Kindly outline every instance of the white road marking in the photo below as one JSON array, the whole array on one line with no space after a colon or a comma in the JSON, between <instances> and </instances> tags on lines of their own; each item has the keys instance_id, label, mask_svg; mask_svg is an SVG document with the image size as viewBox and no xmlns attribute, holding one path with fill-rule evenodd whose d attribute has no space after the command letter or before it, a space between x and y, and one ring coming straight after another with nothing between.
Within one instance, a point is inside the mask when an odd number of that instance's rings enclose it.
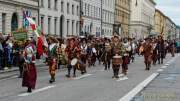
<instances>
[{"instance_id":1,"label":"white road marking","mask_svg":"<svg viewBox=\"0 0 180 101\"><path fill-rule=\"evenodd\" d=\"M169 66L171 64L165 64L165 66Z\"/></svg>"},{"instance_id":2,"label":"white road marking","mask_svg":"<svg viewBox=\"0 0 180 101\"><path fill-rule=\"evenodd\" d=\"M166 66L163 66L161 67L160 68L164 69L168 67Z\"/></svg>"},{"instance_id":3,"label":"white road marking","mask_svg":"<svg viewBox=\"0 0 180 101\"><path fill-rule=\"evenodd\" d=\"M164 70L162 69L158 69L157 72L162 72Z\"/></svg>"},{"instance_id":4,"label":"white road marking","mask_svg":"<svg viewBox=\"0 0 180 101\"><path fill-rule=\"evenodd\" d=\"M158 73L153 73L153 74L141 83L138 85L132 90L130 92L120 99L118 100L121 101L129 101L136 95L145 87L155 78L160 74Z\"/></svg>"},{"instance_id":5,"label":"white road marking","mask_svg":"<svg viewBox=\"0 0 180 101\"><path fill-rule=\"evenodd\" d=\"M74 80L78 80L92 75L93 74L87 74L83 75L79 77L73 78Z\"/></svg>"},{"instance_id":6,"label":"white road marking","mask_svg":"<svg viewBox=\"0 0 180 101\"><path fill-rule=\"evenodd\" d=\"M121 77L125 75L124 74L120 74L117 76Z\"/></svg>"},{"instance_id":7,"label":"white road marking","mask_svg":"<svg viewBox=\"0 0 180 101\"><path fill-rule=\"evenodd\" d=\"M129 78L126 76L124 76L120 78L116 81L119 82L120 81L127 80Z\"/></svg>"},{"instance_id":8,"label":"white road marking","mask_svg":"<svg viewBox=\"0 0 180 101\"><path fill-rule=\"evenodd\" d=\"M48 86L43 88L38 89L34 91L31 92L33 93L26 93L20 94L17 96L22 97L28 96L39 92L41 92L55 87L57 86L53 85L52 86Z\"/></svg>"}]
</instances>

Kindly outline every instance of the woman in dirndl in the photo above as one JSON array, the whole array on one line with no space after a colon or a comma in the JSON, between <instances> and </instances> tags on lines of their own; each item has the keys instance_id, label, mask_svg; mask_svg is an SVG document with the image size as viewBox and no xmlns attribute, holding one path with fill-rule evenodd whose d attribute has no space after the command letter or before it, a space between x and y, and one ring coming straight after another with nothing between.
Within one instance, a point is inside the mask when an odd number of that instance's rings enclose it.
<instances>
[{"instance_id":1,"label":"woman in dirndl","mask_svg":"<svg viewBox=\"0 0 180 101\"><path fill-rule=\"evenodd\" d=\"M28 88L27 92L30 93L31 93L33 88L34 90L36 85L37 74L35 64L35 46L30 40L32 39L29 39L27 43L29 44L25 47L24 54L24 56L25 62L23 76L22 85L23 87L27 87Z\"/></svg>"}]
</instances>

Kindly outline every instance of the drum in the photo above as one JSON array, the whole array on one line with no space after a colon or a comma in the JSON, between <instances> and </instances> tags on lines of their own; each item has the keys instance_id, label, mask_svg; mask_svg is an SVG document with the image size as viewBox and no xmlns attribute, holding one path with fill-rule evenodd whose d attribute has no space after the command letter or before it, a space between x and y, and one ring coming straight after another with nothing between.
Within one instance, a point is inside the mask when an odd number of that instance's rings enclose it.
<instances>
[{"instance_id":1,"label":"drum","mask_svg":"<svg viewBox=\"0 0 180 101\"><path fill-rule=\"evenodd\" d=\"M76 58L74 58L73 60L72 58L71 64L73 67L80 71L85 73L86 71L86 66L80 61Z\"/></svg>"},{"instance_id":2,"label":"drum","mask_svg":"<svg viewBox=\"0 0 180 101\"><path fill-rule=\"evenodd\" d=\"M78 60L79 59L76 58L72 59L71 64L73 66L75 66L77 64Z\"/></svg>"},{"instance_id":3,"label":"drum","mask_svg":"<svg viewBox=\"0 0 180 101\"><path fill-rule=\"evenodd\" d=\"M114 56L112 60L112 64L115 65L121 65L123 61L121 56Z\"/></svg>"},{"instance_id":4,"label":"drum","mask_svg":"<svg viewBox=\"0 0 180 101\"><path fill-rule=\"evenodd\" d=\"M78 70L82 72L86 71L86 67L83 63L82 64L79 60L76 65L74 67Z\"/></svg>"}]
</instances>

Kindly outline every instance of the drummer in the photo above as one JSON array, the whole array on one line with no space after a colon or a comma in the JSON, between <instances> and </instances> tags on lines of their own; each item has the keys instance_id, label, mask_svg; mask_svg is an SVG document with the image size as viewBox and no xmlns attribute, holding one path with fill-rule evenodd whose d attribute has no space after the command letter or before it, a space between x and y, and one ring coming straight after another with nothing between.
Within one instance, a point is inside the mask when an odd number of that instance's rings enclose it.
<instances>
[{"instance_id":1,"label":"drummer","mask_svg":"<svg viewBox=\"0 0 180 101\"><path fill-rule=\"evenodd\" d=\"M112 50L112 54L113 58L112 63L113 72L114 74L112 78L119 78L118 74L119 75L120 64L121 66L122 62L122 57L124 53L124 48L121 42L120 41L119 36L114 36L112 39L112 45L111 43ZM114 58L116 57L119 57L120 59L118 61L114 62Z\"/></svg>"},{"instance_id":2,"label":"drummer","mask_svg":"<svg viewBox=\"0 0 180 101\"><path fill-rule=\"evenodd\" d=\"M76 39L75 38L71 38L71 40L70 38L67 46L65 50L66 55L68 59L68 65L67 66L68 70L68 74L65 76L69 78L72 76L70 76L72 67L71 62L74 58L78 58L79 59L80 58L80 54L81 50L78 46L77 42L76 44ZM76 75L75 74L75 70L76 70L74 67L74 76L73 74L74 78Z\"/></svg>"}]
</instances>

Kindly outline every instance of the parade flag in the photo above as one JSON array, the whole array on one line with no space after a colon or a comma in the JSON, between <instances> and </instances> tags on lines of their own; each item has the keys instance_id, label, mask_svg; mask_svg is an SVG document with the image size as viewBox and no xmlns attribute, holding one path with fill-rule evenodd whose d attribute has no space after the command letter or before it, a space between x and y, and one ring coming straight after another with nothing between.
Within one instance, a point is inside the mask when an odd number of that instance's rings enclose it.
<instances>
[{"instance_id":1,"label":"parade flag","mask_svg":"<svg viewBox=\"0 0 180 101\"><path fill-rule=\"evenodd\" d=\"M38 39L37 40L37 52L40 58L42 56L44 52L43 49L43 45L46 47L48 47L48 45L45 37L40 30L36 25L35 21L31 18L30 17L26 17L26 18L28 21L30 26L36 35Z\"/></svg>"},{"instance_id":2,"label":"parade flag","mask_svg":"<svg viewBox=\"0 0 180 101\"><path fill-rule=\"evenodd\" d=\"M35 22L32 18L28 17L25 18L28 20L29 24L34 32L37 36L38 37L40 37L38 33L37 27Z\"/></svg>"},{"instance_id":3,"label":"parade flag","mask_svg":"<svg viewBox=\"0 0 180 101\"><path fill-rule=\"evenodd\" d=\"M35 29L36 31L36 25L35 21L31 18L30 17L26 17L27 21L28 19L29 24L34 32Z\"/></svg>"}]
</instances>

